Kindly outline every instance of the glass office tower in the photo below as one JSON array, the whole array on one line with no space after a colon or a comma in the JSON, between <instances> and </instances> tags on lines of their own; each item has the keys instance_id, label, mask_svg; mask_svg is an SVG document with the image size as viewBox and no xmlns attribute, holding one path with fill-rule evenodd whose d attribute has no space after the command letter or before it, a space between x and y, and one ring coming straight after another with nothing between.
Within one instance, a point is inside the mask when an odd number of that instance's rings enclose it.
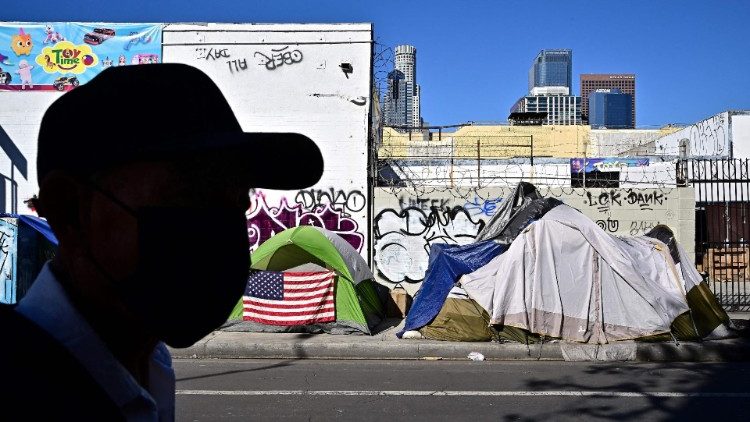
<instances>
[{"instance_id":1,"label":"glass office tower","mask_svg":"<svg viewBox=\"0 0 750 422\"><path fill-rule=\"evenodd\" d=\"M588 98L589 121L591 128L623 129L634 127L632 113L632 95L624 93L618 89L599 89L590 93Z\"/></svg>"},{"instance_id":2,"label":"glass office tower","mask_svg":"<svg viewBox=\"0 0 750 422\"><path fill-rule=\"evenodd\" d=\"M529 72L529 93L536 87L558 86L568 88L568 94L570 94L572 86L572 50L568 49L555 49L551 50L541 50L534 60Z\"/></svg>"}]
</instances>

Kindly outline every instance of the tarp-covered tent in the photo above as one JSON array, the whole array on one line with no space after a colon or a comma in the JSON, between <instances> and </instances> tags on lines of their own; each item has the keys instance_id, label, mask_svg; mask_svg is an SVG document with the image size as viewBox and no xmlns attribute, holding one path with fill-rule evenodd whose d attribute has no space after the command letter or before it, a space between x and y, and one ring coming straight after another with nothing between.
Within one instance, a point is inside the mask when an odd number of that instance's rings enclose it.
<instances>
[{"instance_id":1,"label":"tarp-covered tent","mask_svg":"<svg viewBox=\"0 0 750 422\"><path fill-rule=\"evenodd\" d=\"M423 326L418 330L421 338L446 341L465 341L469 342L486 341L499 337L498 333L490 323L490 318L486 311L467 295L465 291L459 287L453 287L449 293L438 313L430 323Z\"/></svg>"},{"instance_id":2,"label":"tarp-covered tent","mask_svg":"<svg viewBox=\"0 0 750 422\"><path fill-rule=\"evenodd\" d=\"M404 328L396 335L400 337L407 331L418 329L428 324L437 316L444 304L449 293L460 276L480 268L507 248L492 241L487 241L466 245L433 244L430 249L430 258L425 278L407 315Z\"/></svg>"},{"instance_id":3,"label":"tarp-covered tent","mask_svg":"<svg viewBox=\"0 0 750 422\"><path fill-rule=\"evenodd\" d=\"M666 245L682 279L690 312L679 316L672 324L672 334L677 338L683 340L708 339L723 338L734 335L731 321L726 312L718 302L706 283L702 283L702 277L693 264L691 259L682 246L677 242L671 229L664 225L658 225L644 235L659 240ZM664 335L656 339L665 339Z\"/></svg>"},{"instance_id":4,"label":"tarp-covered tent","mask_svg":"<svg viewBox=\"0 0 750 422\"><path fill-rule=\"evenodd\" d=\"M576 210L563 204L551 210L517 237L508 250L480 269L461 278L460 284L477 303L489 313L491 324L514 327L535 334L581 342L597 343L645 337L670 332L670 326L677 317L689 310L682 281L668 250L662 242L649 238L626 239L607 234L592 221Z\"/></svg>"},{"instance_id":5,"label":"tarp-covered tent","mask_svg":"<svg viewBox=\"0 0 750 422\"><path fill-rule=\"evenodd\" d=\"M538 219L562 202L554 198L546 198L541 195L533 184L526 182L519 182L511 196L503 201L489 221L476 237L475 242L491 240L504 244L509 244L532 222Z\"/></svg>"},{"instance_id":6,"label":"tarp-covered tent","mask_svg":"<svg viewBox=\"0 0 750 422\"><path fill-rule=\"evenodd\" d=\"M306 264L313 264L336 272L335 299L336 322L310 326L301 326L283 327L238 320L242 317L242 303L240 302L231 315L229 323L224 326L224 330L272 332L319 332L323 331L334 334L371 333L371 329L383 319L383 300L374 281L374 277L363 258L350 244L334 233L322 228L310 226L301 226L285 230L275 235L259 246L251 255L251 268L258 270L281 271L304 268Z\"/></svg>"},{"instance_id":7,"label":"tarp-covered tent","mask_svg":"<svg viewBox=\"0 0 750 422\"><path fill-rule=\"evenodd\" d=\"M532 183L520 182L516 187L512 195L504 200L491 219L478 235L474 244L460 246L436 244L431 247L430 258L426 275L409 313L403 330L396 334L400 337L410 331L419 330L419 336L430 339L458 341L482 341L495 331L487 326L489 318L483 310L459 288L454 288L455 284L461 276L473 271L486 264L494 257L506 250L508 245L530 224L561 203L553 198L544 198ZM502 337L507 329L495 334ZM415 335L408 333L407 338Z\"/></svg>"}]
</instances>

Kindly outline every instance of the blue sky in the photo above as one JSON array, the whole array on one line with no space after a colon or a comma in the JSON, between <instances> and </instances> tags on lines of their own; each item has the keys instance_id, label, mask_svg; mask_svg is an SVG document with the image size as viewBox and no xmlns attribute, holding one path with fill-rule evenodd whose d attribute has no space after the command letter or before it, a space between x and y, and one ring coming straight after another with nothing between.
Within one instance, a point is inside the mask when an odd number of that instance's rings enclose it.
<instances>
[{"instance_id":1,"label":"blue sky","mask_svg":"<svg viewBox=\"0 0 750 422\"><path fill-rule=\"evenodd\" d=\"M374 22L376 40L383 45L412 44L418 48L418 82L422 87L422 114L426 122L443 125L469 121L505 121L511 106L527 90L527 73L532 59L542 48L572 48L574 56L574 92L578 92L578 74L583 73L637 73L637 124L644 127L658 126L668 123L690 123L727 109L750 109L750 0L618 1L537 0L533 1L359 1L317 0L301 1L209 0L93 1L7 0L0 11L1 21L218 22Z\"/></svg>"}]
</instances>

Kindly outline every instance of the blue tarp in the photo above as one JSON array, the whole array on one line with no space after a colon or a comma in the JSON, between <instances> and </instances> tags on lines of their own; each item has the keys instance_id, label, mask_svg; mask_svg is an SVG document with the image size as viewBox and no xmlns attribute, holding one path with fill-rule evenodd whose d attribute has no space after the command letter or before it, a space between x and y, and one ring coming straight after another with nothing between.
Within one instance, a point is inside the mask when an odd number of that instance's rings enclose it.
<instances>
[{"instance_id":1,"label":"blue tarp","mask_svg":"<svg viewBox=\"0 0 750 422\"><path fill-rule=\"evenodd\" d=\"M35 216L27 215L23 215L8 213L0 213L0 217L4 217L17 218L22 222L34 229L45 237L49 241L56 246L58 245L58 241L51 228L45 219L40 218Z\"/></svg>"},{"instance_id":2,"label":"blue tarp","mask_svg":"<svg viewBox=\"0 0 750 422\"><path fill-rule=\"evenodd\" d=\"M430 249L428 269L421 287L415 298L406 318L404 329L396 334L399 338L407 331L418 329L430 323L439 313L450 291L461 276L475 271L506 250L508 246L498 244L493 241L490 240L467 245L433 244Z\"/></svg>"}]
</instances>

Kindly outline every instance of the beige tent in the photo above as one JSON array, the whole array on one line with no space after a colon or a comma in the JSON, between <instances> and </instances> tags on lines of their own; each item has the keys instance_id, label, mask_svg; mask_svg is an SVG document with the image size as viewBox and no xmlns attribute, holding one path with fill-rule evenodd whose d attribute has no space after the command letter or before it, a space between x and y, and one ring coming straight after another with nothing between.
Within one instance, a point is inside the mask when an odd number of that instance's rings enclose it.
<instances>
[{"instance_id":1,"label":"beige tent","mask_svg":"<svg viewBox=\"0 0 750 422\"><path fill-rule=\"evenodd\" d=\"M670 327L677 317L689 311L683 269L676 266L665 243L650 237L622 238L605 233L595 223L573 208L560 204L518 236L507 251L480 269L459 279L461 286L490 316L490 324L518 328L531 333L573 341L602 344L612 341L648 337L670 332Z\"/></svg>"}]
</instances>

